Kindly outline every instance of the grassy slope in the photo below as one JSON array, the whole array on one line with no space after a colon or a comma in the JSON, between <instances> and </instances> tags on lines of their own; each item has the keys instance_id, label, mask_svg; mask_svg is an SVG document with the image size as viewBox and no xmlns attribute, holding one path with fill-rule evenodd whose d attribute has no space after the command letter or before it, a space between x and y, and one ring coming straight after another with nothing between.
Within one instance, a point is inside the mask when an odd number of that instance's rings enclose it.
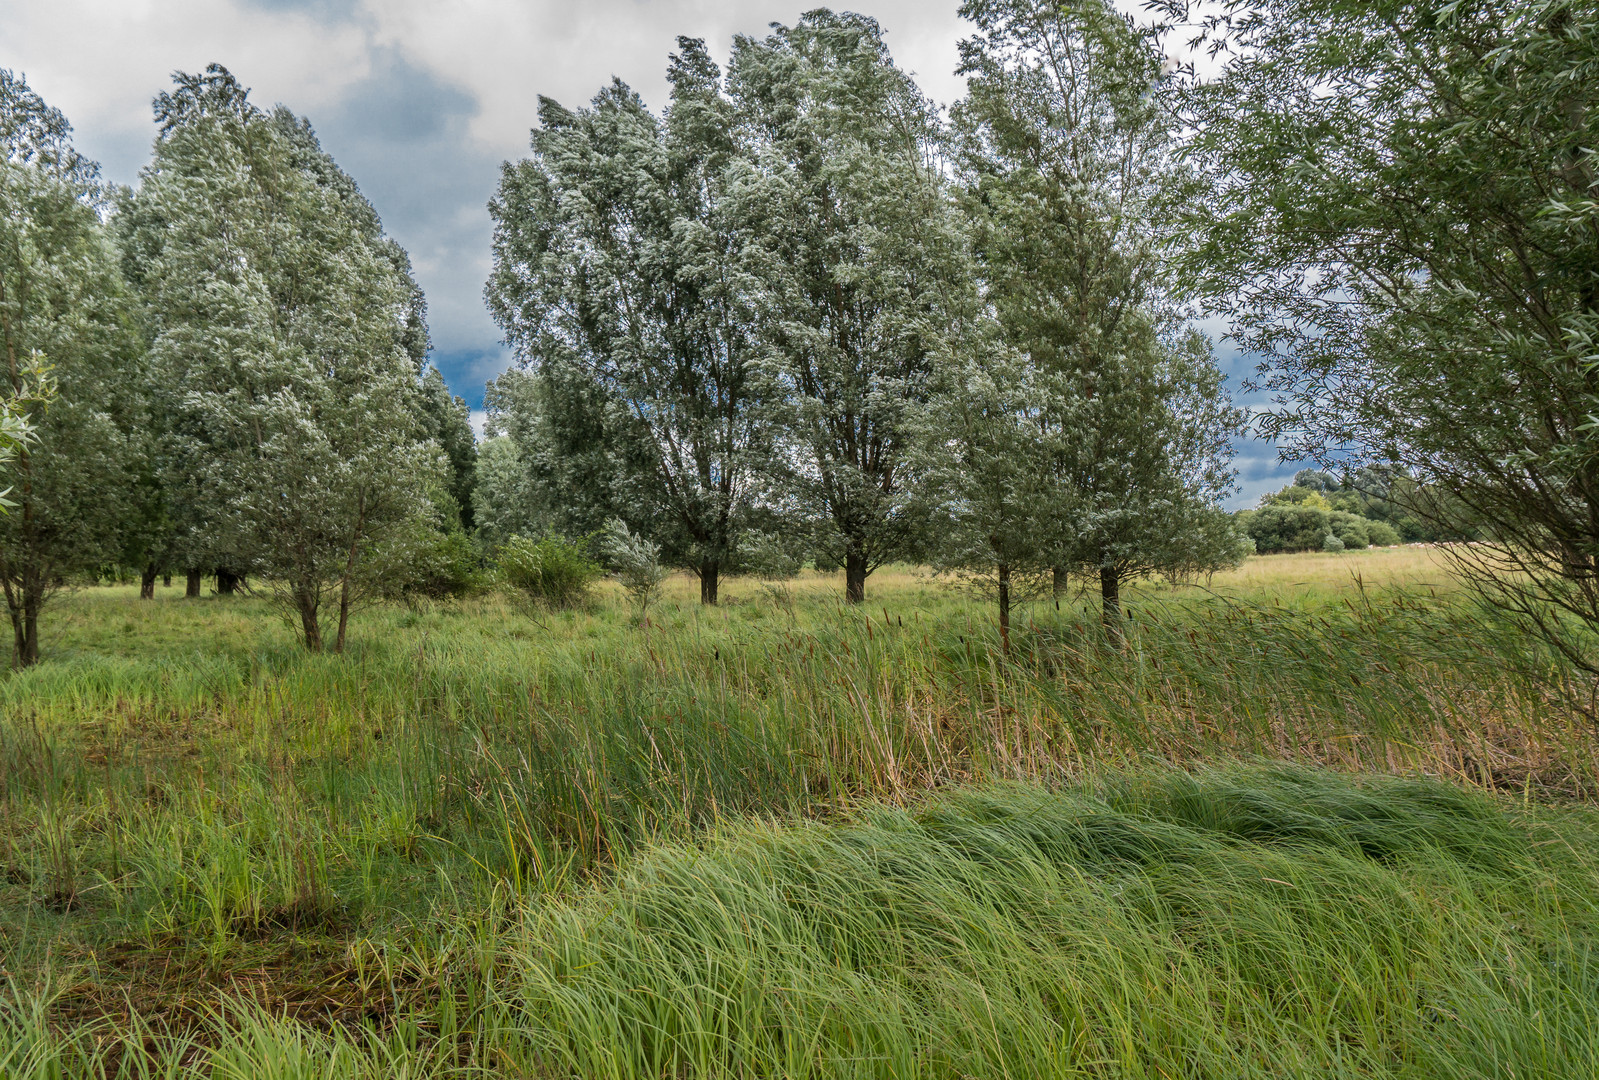
<instances>
[{"instance_id":1,"label":"grassy slope","mask_svg":"<svg viewBox=\"0 0 1599 1080\"><path fill-rule=\"evenodd\" d=\"M308 658L253 600L137 603L128 590L94 590L69 599L52 618L49 663L0 684L5 965L58 1036L36 1043L18 1018L12 1051L56 1054L64 1033L194 1024L224 993L341 1033L373 1023L389 1043L342 1047L352 1067L423 1067L441 1032L472 1061L503 1055L540 1070L637 1075L761 1060L868 1074L1005 1074L977 1038L997 999L1038 1039L983 1037L1115 1075L1151 1075L1203 1047L1215 1076L1289 1058L1307 1070L1445 1068L1444 1051L1479 1056L1508 1039L1530 1055L1533 1017L1560 1018L1541 1043L1548 1062L1586 1062L1585 1013L1564 999L1585 985L1593 842L1580 814L1512 821L1443 788L1385 789L1403 808L1440 800L1492 849L1530 854L1481 865L1404 815L1385 826L1400 847L1371 858L1329 833L1285 846L1171 816L1181 781L1167 776L1131 802L1042 794L1036 786L962 796L914 813L867 809L956 782L1108 785L1124 766L1258 754L1362 770L1422 770L1520 793L1584 794L1593 782L1586 731L1505 659L1536 660L1516 636L1479 620L1449 595L1423 549L1256 559L1203 593L1146 587L1132 597L1131 648L1108 653L1081 607L1033 609L1009 659L999 653L984 610L909 572L879 575L866 612L841 609L833 580L803 579L782 593L746 582L714 613L674 596L640 626L613 599L583 613L528 617L494 602L364 615L349 658ZM1005 828L969 823L996 847L957 851L927 830L927 814L1086 822L1161 820L1182 839L1117 862L1080 847L1022 854ZM734 900L759 914L787 880L814 899L776 961L757 936L635 935L609 913L668 909L708 919ZM1292 785L1323 785L1324 802L1367 798L1343 783L1261 773L1217 780L1194 805L1260 800L1267 818L1293 810ZM808 942L826 908L859 909L849 932L899 951L863 966ZM1468 987L1508 1028L1456 1045L1463 1002L1413 995L1419 971L1432 986ZM1291 973L1364 956L1361 993L1322 978L1285 990L1271 954L1291 938L1304 955L1280 957ZM251 1020L261 1053L330 1052L302 1028ZM1402 895L1418 951L1397 956L1370 935ZM961 911L963 922L893 946L895 931L913 911ZM746 1014L706 989L728 971L762 972ZM872 887L879 849L905 844L906 874ZM1099 944L1039 929L1063 911L1095 928ZM604 943L612 951L558 975L558 957ZM1082 958L1126 955L1121 986ZM1217 943L1258 933L1279 944L1231 954ZM831 824L727 827L745 814ZM1171 913L1183 893L1208 914L1191 927ZM963 969L966 929L994 947ZM660 1040L690 1013L716 1028ZM709 827L723 834L705 850L673 847ZM1045 984L1078 988L1045 1009ZM689 1013L636 1014L655 999ZM1197 992L1197 1011L1158 1005ZM791 973L818 991L776 990Z\"/></svg>"}]
</instances>

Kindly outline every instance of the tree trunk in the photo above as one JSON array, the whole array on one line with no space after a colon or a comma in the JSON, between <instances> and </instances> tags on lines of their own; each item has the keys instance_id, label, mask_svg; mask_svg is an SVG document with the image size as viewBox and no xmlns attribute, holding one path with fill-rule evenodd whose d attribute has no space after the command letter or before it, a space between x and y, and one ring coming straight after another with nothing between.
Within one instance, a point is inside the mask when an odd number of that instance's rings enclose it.
<instances>
[{"instance_id":1,"label":"tree trunk","mask_svg":"<svg viewBox=\"0 0 1599 1080\"><path fill-rule=\"evenodd\" d=\"M38 621L39 612L42 605L42 588L35 588L28 591L24 597L23 628L22 638L18 646L19 667L30 667L39 660Z\"/></svg>"},{"instance_id":2,"label":"tree trunk","mask_svg":"<svg viewBox=\"0 0 1599 1080\"><path fill-rule=\"evenodd\" d=\"M1010 652L1011 576L1011 567L1001 562L998 566L998 597L1000 634L1003 652L1008 656Z\"/></svg>"},{"instance_id":3,"label":"tree trunk","mask_svg":"<svg viewBox=\"0 0 1599 1080\"><path fill-rule=\"evenodd\" d=\"M718 604L719 562L715 560L707 560L700 565L699 572L701 591L701 601L703 605L714 605Z\"/></svg>"},{"instance_id":4,"label":"tree trunk","mask_svg":"<svg viewBox=\"0 0 1599 1080\"><path fill-rule=\"evenodd\" d=\"M346 567L340 584L340 603L338 625L334 649L335 654L342 654L346 638L347 624L351 601L351 586L361 537L364 529L365 501L363 496L358 506L358 517L347 554Z\"/></svg>"},{"instance_id":5,"label":"tree trunk","mask_svg":"<svg viewBox=\"0 0 1599 1080\"><path fill-rule=\"evenodd\" d=\"M1102 620L1112 643L1120 648L1123 638L1123 632L1120 623L1121 617L1120 598L1119 594L1121 574L1115 567L1102 567L1100 571L1102 603Z\"/></svg>"},{"instance_id":6,"label":"tree trunk","mask_svg":"<svg viewBox=\"0 0 1599 1080\"><path fill-rule=\"evenodd\" d=\"M1052 594L1058 608L1060 600L1067 594L1069 587L1069 579L1067 570L1063 567L1052 567Z\"/></svg>"},{"instance_id":7,"label":"tree trunk","mask_svg":"<svg viewBox=\"0 0 1599 1080\"><path fill-rule=\"evenodd\" d=\"M201 596L203 577L202 571L195 569L190 569L186 573L185 598L197 598Z\"/></svg>"},{"instance_id":8,"label":"tree trunk","mask_svg":"<svg viewBox=\"0 0 1599 1080\"><path fill-rule=\"evenodd\" d=\"M166 572L161 575L162 587L170 588L172 584L172 576L170 572Z\"/></svg>"},{"instance_id":9,"label":"tree trunk","mask_svg":"<svg viewBox=\"0 0 1599 1080\"><path fill-rule=\"evenodd\" d=\"M7 576L4 590L14 634L14 663L17 668L29 667L39 660L38 631L38 616L43 603L44 577L36 570L22 569L18 581Z\"/></svg>"},{"instance_id":10,"label":"tree trunk","mask_svg":"<svg viewBox=\"0 0 1599 1080\"><path fill-rule=\"evenodd\" d=\"M845 567L846 600L850 603L863 603L865 598L865 584L868 573L867 557L863 553L852 550L846 554Z\"/></svg>"},{"instance_id":11,"label":"tree trunk","mask_svg":"<svg viewBox=\"0 0 1599 1080\"><path fill-rule=\"evenodd\" d=\"M155 593L155 584L159 573L154 563L145 567L142 573L139 599L144 600L153 600Z\"/></svg>"},{"instance_id":12,"label":"tree trunk","mask_svg":"<svg viewBox=\"0 0 1599 1080\"><path fill-rule=\"evenodd\" d=\"M301 620L304 643L307 649L312 652L321 652L323 647L318 616L318 598L315 593L297 585L294 590L294 597Z\"/></svg>"},{"instance_id":13,"label":"tree trunk","mask_svg":"<svg viewBox=\"0 0 1599 1080\"><path fill-rule=\"evenodd\" d=\"M350 594L348 577L341 584L340 606L336 638L333 650L335 654L342 654L345 644L348 616L350 608Z\"/></svg>"},{"instance_id":14,"label":"tree trunk","mask_svg":"<svg viewBox=\"0 0 1599 1080\"><path fill-rule=\"evenodd\" d=\"M218 568L215 572L218 594L230 596L235 594L241 578L226 568Z\"/></svg>"}]
</instances>

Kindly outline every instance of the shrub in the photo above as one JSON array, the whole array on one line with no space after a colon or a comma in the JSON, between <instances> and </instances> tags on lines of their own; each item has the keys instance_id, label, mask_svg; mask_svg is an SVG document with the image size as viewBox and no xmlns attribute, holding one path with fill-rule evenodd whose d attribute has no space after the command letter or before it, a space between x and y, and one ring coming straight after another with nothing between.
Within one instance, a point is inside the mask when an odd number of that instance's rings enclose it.
<instances>
[{"instance_id":1,"label":"shrub","mask_svg":"<svg viewBox=\"0 0 1599 1080\"><path fill-rule=\"evenodd\" d=\"M1367 521L1366 528L1370 545L1383 547L1396 545L1402 543L1401 538L1396 530L1387 523L1378 521Z\"/></svg>"},{"instance_id":2,"label":"shrub","mask_svg":"<svg viewBox=\"0 0 1599 1080\"><path fill-rule=\"evenodd\" d=\"M558 536L546 536L537 540L513 535L501 549L497 561L497 570L501 582L531 599L555 608L574 607L584 600L593 584L604 571L588 555L582 545Z\"/></svg>"},{"instance_id":3,"label":"shrub","mask_svg":"<svg viewBox=\"0 0 1599 1080\"><path fill-rule=\"evenodd\" d=\"M739 569L767 582L783 581L794 578L802 569L805 559L805 552L801 544L794 539L768 533L755 533L744 541L740 552Z\"/></svg>"},{"instance_id":4,"label":"shrub","mask_svg":"<svg viewBox=\"0 0 1599 1080\"><path fill-rule=\"evenodd\" d=\"M601 544L602 554L636 607L643 613L651 603L659 598L662 583L669 572L659 561L660 546L644 537L632 533L621 519L613 519L608 522Z\"/></svg>"},{"instance_id":5,"label":"shrub","mask_svg":"<svg viewBox=\"0 0 1599 1080\"><path fill-rule=\"evenodd\" d=\"M1345 512L1334 511L1329 516L1329 531L1338 537L1346 550L1364 550L1369 544L1368 522L1359 516Z\"/></svg>"},{"instance_id":6,"label":"shrub","mask_svg":"<svg viewBox=\"0 0 1599 1080\"><path fill-rule=\"evenodd\" d=\"M1345 543L1334 533L1330 531L1323 537L1322 547L1322 551L1337 553L1345 550Z\"/></svg>"},{"instance_id":7,"label":"shrub","mask_svg":"<svg viewBox=\"0 0 1599 1080\"><path fill-rule=\"evenodd\" d=\"M459 598L482 591L486 584L483 557L476 543L465 533L458 531L435 534L433 540L416 551L401 588L404 593L434 599Z\"/></svg>"},{"instance_id":8,"label":"shrub","mask_svg":"<svg viewBox=\"0 0 1599 1080\"><path fill-rule=\"evenodd\" d=\"M1262 554L1319 549L1331 523L1329 511L1298 504L1274 504L1240 515L1240 526L1255 542L1257 551Z\"/></svg>"}]
</instances>

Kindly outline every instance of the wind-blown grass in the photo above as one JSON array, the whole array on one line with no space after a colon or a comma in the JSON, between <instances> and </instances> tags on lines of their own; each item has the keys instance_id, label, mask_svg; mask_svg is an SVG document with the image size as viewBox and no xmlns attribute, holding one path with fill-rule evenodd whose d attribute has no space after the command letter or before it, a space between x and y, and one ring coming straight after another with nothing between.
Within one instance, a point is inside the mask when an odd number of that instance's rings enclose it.
<instances>
[{"instance_id":1,"label":"wind-blown grass","mask_svg":"<svg viewBox=\"0 0 1599 1080\"><path fill-rule=\"evenodd\" d=\"M1586 800L1597 782L1590 725L1558 690L1567 673L1520 636L1430 583L1424 557L1387 555L1285 565L1252 559L1254 584L1219 579L1206 591L1147 588L1131 593L1126 649L1108 649L1089 608L1040 604L1019 617L1006 655L984 608L910 573L889 574L867 609L848 609L807 580L782 597L735 585L716 611L666 600L641 622L619 601L531 618L493 599L359 616L347 657L308 657L254 600L135 601L131 590L85 590L57 608L46 663L0 682L0 919L4 966L50 1030L46 1052L160 1030L162 1046L239 1046L215 1025L244 1023L363 1061L390 1051L363 1038L412 1038L407 1067L446 1068L458 1044L479 1055L504 1025L520 1031L558 1003L504 993L512 974L527 987L527 958L552 949L556 922L587 927L592 905L627 903L629 875L691 855L713 833L727 852L757 843L830 845L891 820L922 822L925 798L973 784L1011 799L1101 800L1119 814L1114 777L1243 757L1369 773L1428 774L1530 800ZM492 1045L542 1069L575 1067L578 1051L523 1034ZM930 1033L894 1037L956 1070ZM1363 584L1347 571L1387 567L1404 587ZM1168 860L1173 881L1196 873L1198 854ZM1096 882L1106 871L1086 855L1074 873ZM1584 941L1585 922L1560 931Z\"/></svg>"},{"instance_id":2,"label":"wind-blown grass","mask_svg":"<svg viewBox=\"0 0 1599 1080\"><path fill-rule=\"evenodd\" d=\"M1257 768L1121 776L1065 792L1013 784L945 794L909 809L874 807L836 824L747 823L629 857L607 881L565 898L523 905L499 929L433 956L444 995L385 1034L323 1033L247 1010L229 1026L155 1051L183 1055L192 1075L306 1076L375 1076L401 1062L410 1075L465 1075L486 1066L506 1075L594 1077L1413 1076L1580 1077L1599 1067L1599 967L1594 956L1599 838L1587 814L1510 813L1486 797L1434 782L1371 778L1356 782L1314 770ZM50 1037L44 1011L16 1002L0 1046L63 1070L6 1075L91 1075L94 1062L135 1056L117 1037Z\"/></svg>"}]
</instances>

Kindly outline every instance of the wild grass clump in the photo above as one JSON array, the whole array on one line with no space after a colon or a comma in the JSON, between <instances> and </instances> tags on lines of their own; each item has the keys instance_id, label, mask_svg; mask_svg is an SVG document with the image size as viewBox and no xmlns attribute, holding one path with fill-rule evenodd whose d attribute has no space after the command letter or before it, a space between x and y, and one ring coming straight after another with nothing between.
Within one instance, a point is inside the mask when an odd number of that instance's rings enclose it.
<instances>
[{"instance_id":1,"label":"wild grass clump","mask_svg":"<svg viewBox=\"0 0 1599 1080\"><path fill-rule=\"evenodd\" d=\"M1593 997L1596 835L1587 827L1515 819L1482 798L1431 783L1347 779L1281 768L1113 780L1096 791L1059 792L1012 786L948 794L911 810L874 809L847 826L743 826L700 846L662 848L626 865L611 886L577 902L530 910L511 948L514 977L503 985L504 1005L529 1057L557 1076L854 1076L1580 1076L1599 1068L1599 999Z\"/></svg>"}]
</instances>

